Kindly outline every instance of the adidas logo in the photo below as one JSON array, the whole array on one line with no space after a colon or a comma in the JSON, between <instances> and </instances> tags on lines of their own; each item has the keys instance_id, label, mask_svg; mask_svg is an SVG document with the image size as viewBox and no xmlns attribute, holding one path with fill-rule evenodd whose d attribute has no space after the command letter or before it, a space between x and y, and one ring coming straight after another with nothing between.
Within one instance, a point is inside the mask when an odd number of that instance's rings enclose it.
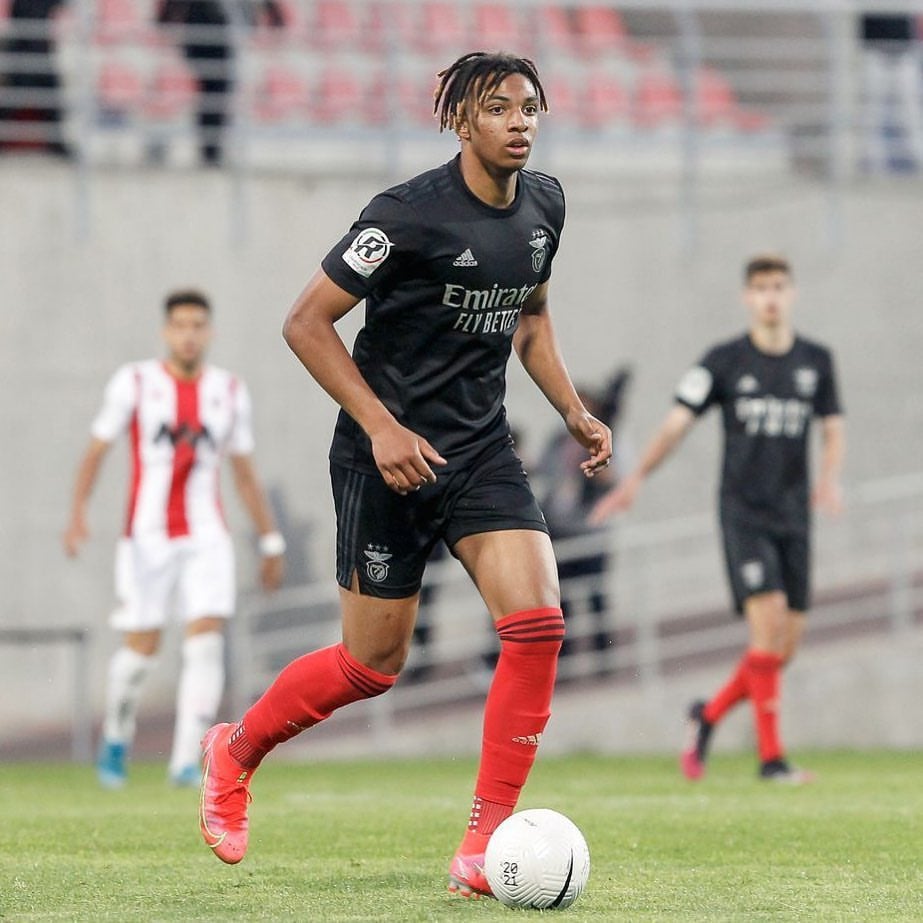
<instances>
[{"instance_id":1,"label":"adidas logo","mask_svg":"<svg viewBox=\"0 0 923 923\"><path fill-rule=\"evenodd\" d=\"M454 260L452 265L458 267L475 267L479 265L470 248L467 248Z\"/></svg>"}]
</instances>

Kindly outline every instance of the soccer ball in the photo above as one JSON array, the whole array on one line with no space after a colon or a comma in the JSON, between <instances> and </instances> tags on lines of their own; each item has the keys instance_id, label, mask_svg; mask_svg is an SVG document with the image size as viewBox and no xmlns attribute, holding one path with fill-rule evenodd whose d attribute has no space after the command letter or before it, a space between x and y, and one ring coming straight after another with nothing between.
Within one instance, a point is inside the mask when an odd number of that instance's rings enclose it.
<instances>
[{"instance_id":1,"label":"soccer ball","mask_svg":"<svg viewBox=\"0 0 923 923\"><path fill-rule=\"evenodd\" d=\"M485 874L495 897L509 907L544 909L562 909L570 906L585 889L590 870L590 857L586 841L577 826L564 815L549 809L529 809L515 813L499 825L488 842L485 855Z\"/></svg>"}]
</instances>

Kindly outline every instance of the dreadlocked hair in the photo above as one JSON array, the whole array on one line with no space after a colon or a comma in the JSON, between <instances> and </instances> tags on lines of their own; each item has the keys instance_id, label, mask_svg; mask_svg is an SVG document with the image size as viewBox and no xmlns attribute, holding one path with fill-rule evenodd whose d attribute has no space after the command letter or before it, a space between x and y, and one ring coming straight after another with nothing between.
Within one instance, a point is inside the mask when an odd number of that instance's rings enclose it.
<instances>
[{"instance_id":1,"label":"dreadlocked hair","mask_svg":"<svg viewBox=\"0 0 923 923\"><path fill-rule=\"evenodd\" d=\"M437 74L439 82L434 93L434 114L438 117L441 131L454 129L458 115L469 96L480 102L494 92L504 79L512 74L521 74L532 83L538 96L540 110L547 112L548 108L545 93L538 76L535 64L529 59L502 52L471 52L460 57L451 65Z\"/></svg>"}]
</instances>

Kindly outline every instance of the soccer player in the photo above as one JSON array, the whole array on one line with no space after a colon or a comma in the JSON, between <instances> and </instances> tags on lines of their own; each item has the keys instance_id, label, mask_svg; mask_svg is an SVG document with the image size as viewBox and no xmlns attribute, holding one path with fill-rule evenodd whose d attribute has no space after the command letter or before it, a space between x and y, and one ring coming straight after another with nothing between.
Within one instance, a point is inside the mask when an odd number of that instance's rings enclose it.
<instances>
[{"instance_id":1,"label":"soccer player","mask_svg":"<svg viewBox=\"0 0 923 923\"><path fill-rule=\"evenodd\" d=\"M748 333L714 347L680 379L675 402L633 472L597 503L591 516L595 522L631 506L644 479L674 450L696 419L714 404L721 408L726 438L720 493L720 516L727 570L737 613L745 615L749 628L749 646L727 682L709 702L697 701L690 707L691 742L681 755L681 769L689 780L702 777L712 730L732 706L748 698L753 708L758 744L761 778L799 783L809 780L809 775L790 766L780 739L778 719L782 667L793 657L801 637L810 600L810 511L808 460L809 430L813 417L821 418L822 456L813 496L814 506L835 515L841 508L840 476L844 452L844 428L830 350L795 333L790 316L795 295L791 267L784 257L769 255L755 257L746 264L743 298L751 316Z\"/></svg>"},{"instance_id":2,"label":"soccer player","mask_svg":"<svg viewBox=\"0 0 923 923\"><path fill-rule=\"evenodd\" d=\"M259 534L262 585L269 590L279 585L283 575L285 541L277 529L254 465L250 398L245 384L233 374L204 362L212 331L210 303L199 291L177 291L166 297L163 333L167 356L121 366L108 383L102 406L91 426L91 440L78 469L69 524L64 535L65 551L75 557L88 535L86 509L103 460L113 442L124 433L129 437L131 470L126 525L116 550L116 590L118 605L110 624L123 633L121 645L110 659L103 730L97 766L100 783L111 788L123 786L143 683L153 668L167 616L174 612L186 622L169 777L174 785L195 787L199 782L200 738L214 721L224 687L224 628L236 605L233 550L218 492L219 467L228 454L237 491Z\"/></svg>"},{"instance_id":3,"label":"soccer player","mask_svg":"<svg viewBox=\"0 0 923 923\"><path fill-rule=\"evenodd\" d=\"M393 686L409 652L425 561L441 538L472 577L496 625L501 650L485 706L481 758L467 830L450 865L449 890L468 897L491 893L482 868L488 835L512 812L530 770L549 715L558 654L564 632L555 562L547 528L513 444L504 407L506 367L512 349L588 455L579 465L588 477L609 465L612 434L580 402L562 359L549 313L549 278L564 219L564 193L555 178L525 170L546 98L532 61L506 54L474 52L461 57L441 73L434 106L442 128L455 131L461 150L453 160L375 196L297 298L284 323L284 338L309 372L341 407L329 458L337 522L337 571L342 613L342 642L293 660L238 723L216 725L205 737L200 824L205 842L227 863L239 862L247 849L249 784L253 773L273 747L325 719L338 707L384 693ZM364 298L366 318L350 356L334 325Z\"/></svg>"}]
</instances>

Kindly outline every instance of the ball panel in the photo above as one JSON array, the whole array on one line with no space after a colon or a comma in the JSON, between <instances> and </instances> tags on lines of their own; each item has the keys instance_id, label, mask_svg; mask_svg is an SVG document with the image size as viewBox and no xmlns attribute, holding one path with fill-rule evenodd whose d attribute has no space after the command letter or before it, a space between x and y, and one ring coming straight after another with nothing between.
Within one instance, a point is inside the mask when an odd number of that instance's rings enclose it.
<instances>
[{"instance_id":1,"label":"ball panel","mask_svg":"<svg viewBox=\"0 0 923 923\"><path fill-rule=\"evenodd\" d=\"M567 817L549 809L530 809L516 813L499 825L488 843L485 856L485 874L497 899L508 906L541 909L562 909L571 905L584 890L589 874L589 851L582 833Z\"/></svg>"}]
</instances>

